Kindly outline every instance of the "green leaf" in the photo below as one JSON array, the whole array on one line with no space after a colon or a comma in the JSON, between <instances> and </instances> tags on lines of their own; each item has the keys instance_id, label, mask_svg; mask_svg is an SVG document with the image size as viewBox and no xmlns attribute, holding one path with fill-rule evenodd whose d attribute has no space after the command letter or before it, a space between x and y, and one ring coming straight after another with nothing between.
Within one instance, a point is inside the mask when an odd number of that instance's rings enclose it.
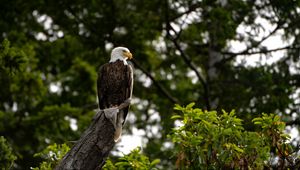
<instances>
[{"instance_id":1,"label":"green leaf","mask_svg":"<svg viewBox=\"0 0 300 170\"><path fill-rule=\"evenodd\" d=\"M244 153L244 150L234 145L234 149L239 152L242 153Z\"/></svg>"},{"instance_id":2,"label":"green leaf","mask_svg":"<svg viewBox=\"0 0 300 170\"><path fill-rule=\"evenodd\" d=\"M181 119L183 117L179 115L174 115L170 118L173 119Z\"/></svg>"},{"instance_id":3,"label":"green leaf","mask_svg":"<svg viewBox=\"0 0 300 170\"><path fill-rule=\"evenodd\" d=\"M187 109L191 109L195 104L194 102L191 103L186 106Z\"/></svg>"},{"instance_id":4,"label":"green leaf","mask_svg":"<svg viewBox=\"0 0 300 170\"><path fill-rule=\"evenodd\" d=\"M284 140L288 140L291 139L291 136L288 134L282 134L280 135Z\"/></svg>"},{"instance_id":5,"label":"green leaf","mask_svg":"<svg viewBox=\"0 0 300 170\"><path fill-rule=\"evenodd\" d=\"M229 129L226 129L223 131L224 135L230 135L232 133L232 129L231 128L227 128Z\"/></svg>"},{"instance_id":6,"label":"green leaf","mask_svg":"<svg viewBox=\"0 0 300 170\"><path fill-rule=\"evenodd\" d=\"M254 122L261 122L262 120L262 118L255 118L251 121Z\"/></svg>"},{"instance_id":7,"label":"green leaf","mask_svg":"<svg viewBox=\"0 0 300 170\"><path fill-rule=\"evenodd\" d=\"M160 159L156 159L152 161L150 165L152 167L153 167L157 164L161 162Z\"/></svg>"},{"instance_id":8,"label":"green leaf","mask_svg":"<svg viewBox=\"0 0 300 170\"><path fill-rule=\"evenodd\" d=\"M182 108L179 104L175 104L174 109L175 110L183 110L183 106Z\"/></svg>"}]
</instances>

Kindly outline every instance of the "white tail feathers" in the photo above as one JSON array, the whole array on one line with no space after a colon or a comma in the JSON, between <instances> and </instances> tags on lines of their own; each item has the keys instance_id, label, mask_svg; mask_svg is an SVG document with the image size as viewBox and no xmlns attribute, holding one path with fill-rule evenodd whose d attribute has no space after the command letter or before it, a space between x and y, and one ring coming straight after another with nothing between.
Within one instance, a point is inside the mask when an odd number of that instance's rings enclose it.
<instances>
[{"instance_id":1,"label":"white tail feathers","mask_svg":"<svg viewBox=\"0 0 300 170\"><path fill-rule=\"evenodd\" d=\"M120 126L115 129L114 140L116 142L118 142L120 140L122 133L122 125Z\"/></svg>"}]
</instances>

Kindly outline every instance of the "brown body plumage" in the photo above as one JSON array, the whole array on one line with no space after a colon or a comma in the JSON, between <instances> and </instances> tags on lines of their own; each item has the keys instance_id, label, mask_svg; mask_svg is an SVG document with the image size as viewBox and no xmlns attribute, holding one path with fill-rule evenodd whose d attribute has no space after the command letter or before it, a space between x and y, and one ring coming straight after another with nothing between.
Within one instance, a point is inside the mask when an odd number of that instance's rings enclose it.
<instances>
[{"instance_id":1,"label":"brown body plumage","mask_svg":"<svg viewBox=\"0 0 300 170\"><path fill-rule=\"evenodd\" d=\"M118 61L108 63L101 66L98 72L98 76L97 85L98 92L99 108L103 110L104 109L115 107L119 105L129 98L131 98L132 90L132 68L129 64L125 65L122 60L116 60ZM124 114L124 121L126 117L128 112L129 107L127 107L123 110Z\"/></svg>"}]
</instances>

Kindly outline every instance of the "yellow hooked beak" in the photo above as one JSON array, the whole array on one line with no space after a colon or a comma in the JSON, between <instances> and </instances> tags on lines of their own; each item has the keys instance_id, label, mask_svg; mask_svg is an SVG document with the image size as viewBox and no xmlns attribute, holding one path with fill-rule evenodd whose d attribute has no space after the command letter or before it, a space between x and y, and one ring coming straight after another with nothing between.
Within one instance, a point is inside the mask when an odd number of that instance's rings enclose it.
<instances>
[{"instance_id":1,"label":"yellow hooked beak","mask_svg":"<svg viewBox=\"0 0 300 170\"><path fill-rule=\"evenodd\" d=\"M133 58L132 53L128 52L123 52L124 56L126 56L129 60Z\"/></svg>"}]
</instances>

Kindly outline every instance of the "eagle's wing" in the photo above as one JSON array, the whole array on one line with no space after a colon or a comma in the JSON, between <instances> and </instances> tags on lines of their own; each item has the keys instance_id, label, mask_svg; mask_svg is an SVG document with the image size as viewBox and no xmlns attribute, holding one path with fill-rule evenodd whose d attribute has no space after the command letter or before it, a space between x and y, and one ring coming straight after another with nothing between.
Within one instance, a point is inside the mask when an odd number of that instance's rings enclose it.
<instances>
[{"instance_id":1,"label":"eagle's wing","mask_svg":"<svg viewBox=\"0 0 300 170\"><path fill-rule=\"evenodd\" d=\"M126 94L126 99L131 99L133 90L133 69L131 65L129 63L127 66L126 79L127 79ZM123 125L125 122L125 120L128 113L129 107L129 106L125 108L124 109L124 120Z\"/></svg>"},{"instance_id":2,"label":"eagle's wing","mask_svg":"<svg viewBox=\"0 0 300 170\"><path fill-rule=\"evenodd\" d=\"M122 133L122 127L124 124L125 123L129 108L129 106L128 106L123 109L119 110L119 112L116 124L116 130L114 136L114 140L115 142L119 141L120 138ZM128 65L127 64L126 72L125 77L126 75L126 79L124 79L128 81L126 81L125 90L125 97L126 97L124 101L122 102L125 102L125 100L130 99L131 101L133 86L133 71L132 66Z\"/></svg>"},{"instance_id":3,"label":"eagle's wing","mask_svg":"<svg viewBox=\"0 0 300 170\"><path fill-rule=\"evenodd\" d=\"M101 92L102 87L101 89L101 83L102 77L100 77L104 75L102 75L103 67L105 65L100 66L100 67L98 71L97 85L97 89L98 103L99 109L104 109L103 106L103 94Z\"/></svg>"}]
</instances>

